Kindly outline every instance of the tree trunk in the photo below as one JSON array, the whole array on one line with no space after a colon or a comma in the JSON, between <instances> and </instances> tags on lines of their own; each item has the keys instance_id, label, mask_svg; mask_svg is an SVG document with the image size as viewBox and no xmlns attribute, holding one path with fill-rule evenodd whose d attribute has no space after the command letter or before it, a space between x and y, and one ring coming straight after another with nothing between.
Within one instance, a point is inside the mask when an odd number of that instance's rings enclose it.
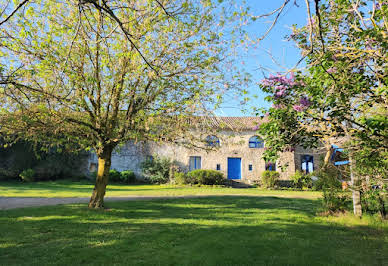
<instances>
[{"instance_id":1,"label":"tree trunk","mask_svg":"<svg viewBox=\"0 0 388 266\"><path fill-rule=\"evenodd\" d=\"M379 195L378 199L380 207L379 211L382 218L385 219L387 216L386 209L385 211L384 195Z\"/></svg>"},{"instance_id":2,"label":"tree trunk","mask_svg":"<svg viewBox=\"0 0 388 266\"><path fill-rule=\"evenodd\" d=\"M104 199L107 183L108 185L109 172L111 164L111 157L113 148L109 147L104 147L101 152L97 152L98 158L98 169L97 173L96 182L89 204L89 208L104 208Z\"/></svg>"},{"instance_id":3,"label":"tree trunk","mask_svg":"<svg viewBox=\"0 0 388 266\"><path fill-rule=\"evenodd\" d=\"M354 171L354 162L352 154L351 155L351 151L349 155L350 168L350 172L352 188L353 209L354 215L361 217L362 215L361 197L360 186L360 181Z\"/></svg>"},{"instance_id":4,"label":"tree trunk","mask_svg":"<svg viewBox=\"0 0 388 266\"><path fill-rule=\"evenodd\" d=\"M323 161L322 169L326 169L329 165L331 162L331 157L334 151L334 150L331 144L326 146L326 154L324 158L324 163Z\"/></svg>"}]
</instances>

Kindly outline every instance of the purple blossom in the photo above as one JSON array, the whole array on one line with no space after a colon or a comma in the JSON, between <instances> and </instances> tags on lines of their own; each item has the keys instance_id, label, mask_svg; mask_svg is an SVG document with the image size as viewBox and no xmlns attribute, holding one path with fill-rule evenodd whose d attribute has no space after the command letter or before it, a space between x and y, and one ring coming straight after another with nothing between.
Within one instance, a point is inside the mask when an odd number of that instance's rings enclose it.
<instances>
[{"instance_id":1,"label":"purple blossom","mask_svg":"<svg viewBox=\"0 0 388 266\"><path fill-rule=\"evenodd\" d=\"M292 146L290 146L286 147L283 151L284 152L294 152L295 150L296 149Z\"/></svg>"},{"instance_id":2,"label":"purple blossom","mask_svg":"<svg viewBox=\"0 0 388 266\"><path fill-rule=\"evenodd\" d=\"M313 17L309 18L308 17L307 23L310 27L310 24L312 27L315 23L315 18Z\"/></svg>"},{"instance_id":3,"label":"purple blossom","mask_svg":"<svg viewBox=\"0 0 388 266\"><path fill-rule=\"evenodd\" d=\"M332 67L328 69L327 68L327 72L333 74L331 73L336 73L337 72L337 68L336 67Z\"/></svg>"},{"instance_id":4,"label":"purple blossom","mask_svg":"<svg viewBox=\"0 0 388 266\"><path fill-rule=\"evenodd\" d=\"M261 81L261 85L265 87L269 87L274 85L274 82L268 79L264 79Z\"/></svg>"},{"instance_id":5,"label":"purple blossom","mask_svg":"<svg viewBox=\"0 0 388 266\"><path fill-rule=\"evenodd\" d=\"M376 43L376 41L372 39L367 39L365 42L365 44L366 48L371 49L373 49L373 47Z\"/></svg>"},{"instance_id":6,"label":"purple blossom","mask_svg":"<svg viewBox=\"0 0 388 266\"><path fill-rule=\"evenodd\" d=\"M281 91L277 91L275 94L275 99L277 99L283 97L285 95L285 91L283 90Z\"/></svg>"},{"instance_id":7,"label":"purple blossom","mask_svg":"<svg viewBox=\"0 0 388 266\"><path fill-rule=\"evenodd\" d=\"M275 90L279 92L275 95L281 97L282 97L287 89L291 88L292 87L302 85L303 87L303 82L297 82L295 78L295 73L291 72L289 77L282 75L279 73L275 76L271 74L270 74L268 78L266 78L261 81L261 85L265 87L275 87Z\"/></svg>"},{"instance_id":8,"label":"purple blossom","mask_svg":"<svg viewBox=\"0 0 388 266\"><path fill-rule=\"evenodd\" d=\"M304 110L303 106L299 105L294 105L293 108L295 111L300 112Z\"/></svg>"},{"instance_id":9,"label":"purple blossom","mask_svg":"<svg viewBox=\"0 0 388 266\"><path fill-rule=\"evenodd\" d=\"M273 103L272 108L277 109L283 109L284 107L284 105L282 104L274 104Z\"/></svg>"},{"instance_id":10,"label":"purple blossom","mask_svg":"<svg viewBox=\"0 0 388 266\"><path fill-rule=\"evenodd\" d=\"M293 33L291 35L290 33L289 39L296 39L297 34Z\"/></svg>"},{"instance_id":11,"label":"purple blossom","mask_svg":"<svg viewBox=\"0 0 388 266\"><path fill-rule=\"evenodd\" d=\"M309 107L311 104L310 100L306 97L302 97L301 99L300 97L300 105L304 107Z\"/></svg>"},{"instance_id":12,"label":"purple blossom","mask_svg":"<svg viewBox=\"0 0 388 266\"><path fill-rule=\"evenodd\" d=\"M253 127L252 130L255 130L253 131L258 130L259 126L257 125Z\"/></svg>"},{"instance_id":13,"label":"purple blossom","mask_svg":"<svg viewBox=\"0 0 388 266\"><path fill-rule=\"evenodd\" d=\"M287 87L283 85L278 85L280 86L276 86L275 89L277 91L284 91L288 88Z\"/></svg>"},{"instance_id":14,"label":"purple blossom","mask_svg":"<svg viewBox=\"0 0 388 266\"><path fill-rule=\"evenodd\" d=\"M283 85L279 85L281 86L276 86L275 89L275 98L279 98L284 96L286 93L287 87Z\"/></svg>"},{"instance_id":15,"label":"purple blossom","mask_svg":"<svg viewBox=\"0 0 388 266\"><path fill-rule=\"evenodd\" d=\"M382 6L384 6L388 5L388 2L382 2L381 4L379 3L376 4L376 9L379 9L377 10L381 9Z\"/></svg>"}]
</instances>

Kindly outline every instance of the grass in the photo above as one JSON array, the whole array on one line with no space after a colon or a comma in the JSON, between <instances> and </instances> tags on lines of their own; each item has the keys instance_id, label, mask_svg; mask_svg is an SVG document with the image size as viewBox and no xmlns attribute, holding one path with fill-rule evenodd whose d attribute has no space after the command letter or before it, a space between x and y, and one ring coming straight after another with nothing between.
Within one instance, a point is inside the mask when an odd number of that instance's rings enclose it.
<instances>
[{"instance_id":1,"label":"grass","mask_svg":"<svg viewBox=\"0 0 388 266\"><path fill-rule=\"evenodd\" d=\"M388 224L371 217L360 219L346 215L338 217L320 217L315 215L319 202L314 199L268 197L214 196L205 198L164 199L144 201L110 202L106 211L88 210L85 205L80 204L9 210L0 212L0 265L173 265L385 265L388 260Z\"/></svg>"},{"instance_id":2,"label":"grass","mask_svg":"<svg viewBox=\"0 0 388 266\"><path fill-rule=\"evenodd\" d=\"M133 196L174 196L197 195L246 195L265 196L294 197L309 198L314 199L321 196L321 192L310 191L266 190L257 188L237 189L217 186L213 187L200 187L164 185L134 185L108 184L106 195L108 197ZM16 182L0 182L0 197L90 197L94 185L90 182L86 181L73 181L63 180L54 182L34 182L30 183Z\"/></svg>"}]
</instances>

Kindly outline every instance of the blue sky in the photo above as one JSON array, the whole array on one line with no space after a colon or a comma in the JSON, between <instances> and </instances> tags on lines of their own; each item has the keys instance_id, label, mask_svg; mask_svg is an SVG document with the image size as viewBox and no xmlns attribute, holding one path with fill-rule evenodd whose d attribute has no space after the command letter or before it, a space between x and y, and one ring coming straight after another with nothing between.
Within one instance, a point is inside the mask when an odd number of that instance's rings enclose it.
<instances>
[{"instance_id":1,"label":"blue sky","mask_svg":"<svg viewBox=\"0 0 388 266\"><path fill-rule=\"evenodd\" d=\"M286 68L290 69L297 63L300 58L300 54L293 42L287 41L285 37L291 33L291 26L294 24L301 26L305 25L307 20L306 15L306 8L303 0L297 0L298 7L294 5L292 0L285 8L276 25L269 34L256 48L252 47L247 51L243 52L239 55L240 67L243 68L252 75L253 79L252 85L247 88L252 100L244 107L249 111L244 113L240 103L241 99L226 99L226 102L221 109L215 113L220 116L248 116L252 115L251 111L253 106L258 107L268 107L272 104L264 101L265 94L261 91L257 84L264 76L271 73L282 72ZM267 13L281 6L284 0L274 0L270 1L262 0L248 0L246 5L250 6L252 14L258 15ZM274 16L259 19L249 25L248 30L250 37L256 39L266 31L272 22ZM274 63L270 55L274 57L279 64ZM253 98L254 94L258 98Z\"/></svg>"}]
</instances>

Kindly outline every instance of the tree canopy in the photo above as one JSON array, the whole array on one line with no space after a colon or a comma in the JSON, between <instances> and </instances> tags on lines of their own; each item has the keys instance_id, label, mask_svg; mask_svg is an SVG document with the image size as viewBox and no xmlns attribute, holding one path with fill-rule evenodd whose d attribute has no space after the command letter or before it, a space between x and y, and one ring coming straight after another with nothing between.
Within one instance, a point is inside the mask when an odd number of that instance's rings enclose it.
<instances>
[{"instance_id":1,"label":"tree canopy","mask_svg":"<svg viewBox=\"0 0 388 266\"><path fill-rule=\"evenodd\" d=\"M323 143L329 152L331 144L339 143L349 151L353 175L358 175L352 179L355 191L360 176L371 177L371 165L380 165L374 172L376 178L387 178L388 160L388 71L388 5L384 2L330 0L317 6L316 16L310 16L308 25L301 28L294 28L289 38L296 42L306 63L306 71L292 70L288 75L279 73L263 80L260 86L266 92L271 93L267 99L274 103L268 111L269 122L264 124L260 130L270 147L265 156L274 159L281 150L289 149L298 144L313 147Z\"/></svg>"},{"instance_id":2,"label":"tree canopy","mask_svg":"<svg viewBox=\"0 0 388 266\"><path fill-rule=\"evenodd\" d=\"M225 64L231 64L230 52L236 41L232 25L241 13L228 14L231 9L213 1L155 0L125 1L59 1L42 0L27 2L19 12L13 13L25 1L16 1L5 16L7 21L1 26L0 60L2 79L0 121L2 135L69 147L75 144L82 148L94 148L99 158L99 171L94 195L90 207L102 207L112 150L118 145L129 140L144 140L173 139L187 129L186 117L206 113L222 101L223 95L248 79L226 72Z\"/></svg>"}]
</instances>

